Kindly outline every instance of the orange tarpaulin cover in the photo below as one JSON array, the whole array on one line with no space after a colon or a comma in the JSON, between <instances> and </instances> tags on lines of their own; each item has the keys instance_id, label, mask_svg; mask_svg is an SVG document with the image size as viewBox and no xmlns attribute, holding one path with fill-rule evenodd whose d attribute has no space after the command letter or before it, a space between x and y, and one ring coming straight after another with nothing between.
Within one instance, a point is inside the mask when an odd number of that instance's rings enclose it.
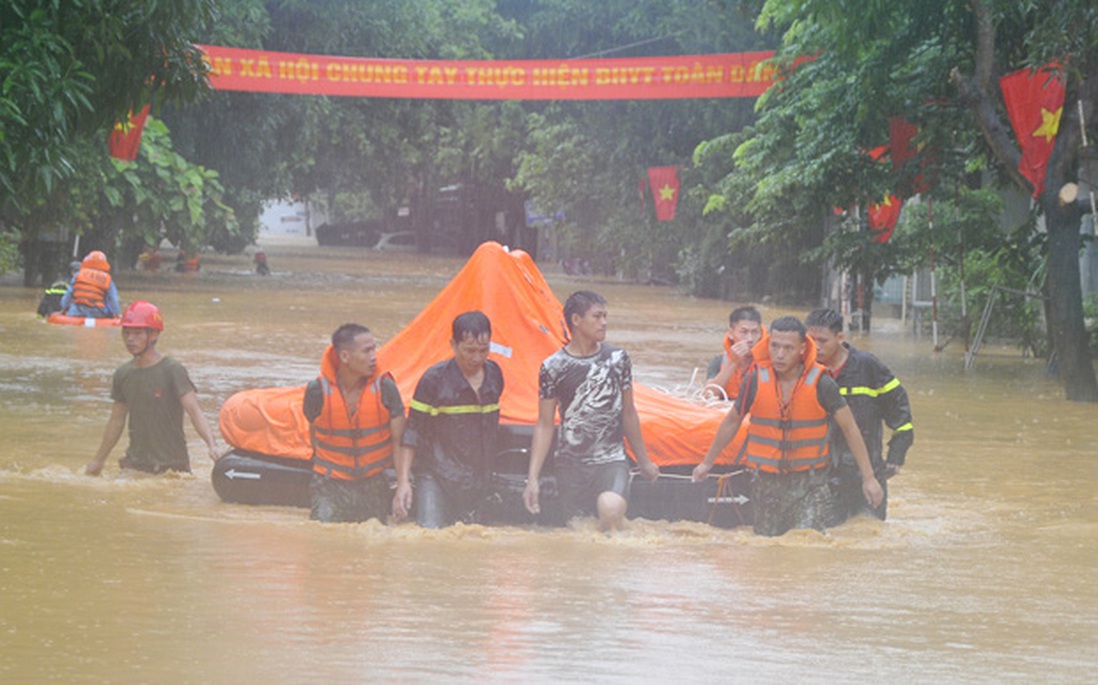
<instances>
[{"instance_id":1,"label":"orange tarpaulin cover","mask_svg":"<svg viewBox=\"0 0 1098 685\"><path fill-rule=\"evenodd\" d=\"M460 313L478 308L493 322L492 358L501 366L506 386L501 402L501 420L505 423L534 424L538 413L538 373L541 362L566 343L562 307L528 253L508 250L497 243L482 243L465 266L413 320L379 350L379 368L392 373L407 405L420 377L428 367L453 355L449 345L451 321ZM236 448L277 456L306 459L310 457L308 426L302 412L304 386L243 391L229 398L221 409L220 424L223 437ZM644 439L652 460L661 466L699 463L715 434L723 413L634 383L634 392ZM717 463L729 463L733 451L730 447Z\"/></svg>"}]
</instances>

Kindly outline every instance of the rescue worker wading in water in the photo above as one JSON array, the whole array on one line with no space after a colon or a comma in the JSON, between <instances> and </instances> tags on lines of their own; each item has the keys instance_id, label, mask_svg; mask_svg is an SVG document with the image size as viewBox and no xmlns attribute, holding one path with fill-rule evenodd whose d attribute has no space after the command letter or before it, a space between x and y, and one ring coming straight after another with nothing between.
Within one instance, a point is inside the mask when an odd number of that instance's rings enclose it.
<instances>
[{"instance_id":1,"label":"rescue worker wading in water","mask_svg":"<svg viewBox=\"0 0 1098 685\"><path fill-rule=\"evenodd\" d=\"M159 352L157 344L164 329L164 320L158 308L150 302L138 300L128 306L121 319L122 340L132 359L118 368L113 375L111 395L113 407L97 453L85 470L86 475L99 476L109 455L128 425L129 441L125 456L118 461L121 469L157 474L169 471L190 473L191 469L183 426L184 413L189 417L194 428L206 445L211 460L216 461L221 455L212 431L198 404L195 388L187 371L180 362Z\"/></svg>"},{"instance_id":2,"label":"rescue worker wading in water","mask_svg":"<svg viewBox=\"0 0 1098 685\"><path fill-rule=\"evenodd\" d=\"M312 519L324 522L359 522L374 518L384 521L389 510L392 497L384 470L392 466L393 445L399 442L405 423L403 402L392 376L377 371L376 343L368 328L357 324L344 324L335 332L323 357L321 376L306 387L303 410L311 425L313 475L310 487Z\"/></svg>"},{"instance_id":3,"label":"rescue worker wading in water","mask_svg":"<svg viewBox=\"0 0 1098 685\"><path fill-rule=\"evenodd\" d=\"M834 381L815 360L815 345L807 337L804 324L794 317L783 317L773 322L769 335L754 350L755 366L745 379L738 402L726 415L704 459L693 471L693 479L698 482L709 473L716 458L733 439L745 415L751 414L746 443L746 464L755 470L752 491L755 533L768 536L781 535L792 529L810 528L822 531L833 519L833 501L828 481L830 463L829 442L829 423L832 418L844 435L861 475L863 495L872 506L877 507L883 498L882 488L874 476L866 448L852 414Z\"/></svg>"}]
</instances>

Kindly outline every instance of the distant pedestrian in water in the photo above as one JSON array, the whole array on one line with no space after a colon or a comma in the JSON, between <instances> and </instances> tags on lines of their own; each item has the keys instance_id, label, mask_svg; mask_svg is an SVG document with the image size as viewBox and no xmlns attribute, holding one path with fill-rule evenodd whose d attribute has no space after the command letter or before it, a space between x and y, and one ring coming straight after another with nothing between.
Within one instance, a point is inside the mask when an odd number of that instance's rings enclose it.
<instances>
[{"instance_id":1,"label":"distant pedestrian in water","mask_svg":"<svg viewBox=\"0 0 1098 685\"><path fill-rule=\"evenodd\" d=\"M97 453L84 471L89 475L99 475L112 449L116 445L128 423L130 441L125 456L118 461L121 468L153 473L168 471L191 472L182 420L185 412L195 429L207 446L211 460L216 461L220 455L212 432L198 404L195 388L185 368L177 361L160 353L156 347L160 335L164 329L163 319L157 307L147 301L139 300L128 306L122 317L122 340L133 359L117 369L114 374L111 394L114 404Z\"/></svg>"},{"instance_id":2,"label":"distant pedestrian in water","mask_svg":"<svg viewBox=\"0 0 1098 685\"><path fill-rule=\"evenodd\" d=\"M630 486L630 467L623 440L628 440L644 477L654 481L659 475L659 467L650 460L642 437L639 417L634 402L631 360L625 351L604 343L607 329L607 306L604 297L590 291L578 291L568 298L562 311L572 340L542 363L539 376L539 410L533 438L528 478L524 494L525 507L533 514L540 513L540 472L549 453L554 431L554 418L559 408L560 421L554 458L558 487L565 516L596 515L603 531L619 529L624 523Z\"/></svg>"},{"instance_id":3,"label":"distant pedestrian in water","mask_svg":"<svg viewBox=\"0 0 1098 685\"><path fill-rule=\"evenodd\" d=\"M255 253L254 257L255 269L257 274L263 276L271 275L265 251L260 250Z\"/></svg>"},{"instance_id":4,"label":"distant pedestrian in water","mask_svg":"<svg viewBox=\"0 0 1098 685\"><path fill-rule=\"evenodd\" d=\"M392 507L392 496L384 470L393 466L393 446L401 441L405 422L404 405L392 375L378 370L375 340L369 328L349 322L334 332L322 359L321 375L306 387L303 410L311 426L313 475L310 486L312 519L324 522L362 522L374 517L384 522Z\"/></svg>"}]
</instances>

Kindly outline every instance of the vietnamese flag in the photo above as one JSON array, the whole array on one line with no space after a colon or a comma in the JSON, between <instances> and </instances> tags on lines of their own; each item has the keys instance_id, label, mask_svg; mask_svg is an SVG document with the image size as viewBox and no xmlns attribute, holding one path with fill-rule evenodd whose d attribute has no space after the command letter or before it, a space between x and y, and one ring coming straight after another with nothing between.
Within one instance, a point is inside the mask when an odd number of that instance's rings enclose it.
<instances>
[{"instance_id":1,"label":"vietnamese flag","mask_svg":"<svg viewBox=\"0 0 1098 685\"><path fill-rule=\"evenodd\" d=\"M116 123L108 138L108 146L110 155L115 158L126 161L134 161L137 156L143 130L149 111L149 105L145 105L135 116L130 110L128 120L124 123L120 121Z\"/></svg>"},{"instance_id":2,"label":"vietnamese flag","mask_svg":"<svg viewBox=\"0 0 1098 685\"><path fill-rule=\"evenodd\" d=\"M677 166L668 167L656 167L648 168L649 183L654 197L657 220L662 221L674 220L680 185L677 175Z\"/></svg>"},{"instance_id":3,"label":"vietnamese flag","mask_svg":"<svg viewBox=\"0 0 1098 685\"><path fill-rule=\"evenodd\" d=\"M898 171L902 169L906 162L920 152L921 148L912 147L911 142L914 138L918 130L916 126L899 117L894 116L889 119L889 147L893 168ZM911 188L915 194L924 192L929 188L923 174L919 173L912 181ZM919 167L926 166L925 158Z\"/></svg>"},{"instance_id":4,"label":"vietnamese flag","mask_svg":"<svg viewBox=\"0 0 1098 685\"><path fill-rule=\"evenodd\" d=\"M867 206L868 221L870 230L876 234L872 238L877 242L883 244L888 242L897 223L902 205L902 199L892 193L888 193L880 203L874 203ZM880 161L884 154L889 151L889 146L880 146L870 150L868 154L875 161Z\"/></svg>"},{"instance_id":5,"label":"vietnamese flag","mask_svg":"<svg viewBox=\"0 0 1098 685\"><path fill-rule=\"evenodd\" d=\"M1033 197L1038 197L1044 189L1044 180L1048 160L1053 148L1061 117L1066 88L1063 73L1055 63L1051 63L1036 71L1025 69L1014 72L1003 77L999 81L1008 115L1022 151L1022 158L1017 170L1034 185Z\"/></svg>"},{"instance_id":6,"label":"vietnamese flag","mask_svg":"<svg viewBox=\"0 0 1098 685\"><path fill-rule=\"evenodd\" d=\"M872 204L868 206L869 229L874 233L873 238L876 242L883 244L888 242L897 223L902 206L902 199L890 193L884 199L881 203Z\"/></svg>"}]
</instances>

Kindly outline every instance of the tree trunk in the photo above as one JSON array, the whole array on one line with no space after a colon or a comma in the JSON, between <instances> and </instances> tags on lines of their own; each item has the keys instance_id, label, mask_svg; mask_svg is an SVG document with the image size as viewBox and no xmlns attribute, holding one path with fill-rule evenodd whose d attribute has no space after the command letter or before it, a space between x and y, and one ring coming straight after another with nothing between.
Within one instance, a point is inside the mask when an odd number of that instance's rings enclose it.
<instances>
[{"instance_id":1,"label":"tree trunk","mask_svg":"<svg viewBox=\"0 0 1098 685\"><path fill-rule=\"evenodd\" d=\"M861 274L858 280L858 284L859 300L857 304L860 312L860 331L867 334L871 331L872 315L872 309L874 294L874 289L875 279L866 272Z\"/></svg>"},{"instance_id":2,"label":"tree trunk","mask_svg":"<svg viewBox=\"0 0 1098 685\"><path fill-rule=\"evenodd\" d=\"M1057 356L1059 372L1068 401L1098 402L1098 385L1091 356L1084 322L1079 257L1080 242L1079 233L1080 218L1078 210L1073 206L1060 207L1053 192L1046 190L1043 196L1048 238L1048 315L1053 347Z\"/></svg>"}]
</instances>

